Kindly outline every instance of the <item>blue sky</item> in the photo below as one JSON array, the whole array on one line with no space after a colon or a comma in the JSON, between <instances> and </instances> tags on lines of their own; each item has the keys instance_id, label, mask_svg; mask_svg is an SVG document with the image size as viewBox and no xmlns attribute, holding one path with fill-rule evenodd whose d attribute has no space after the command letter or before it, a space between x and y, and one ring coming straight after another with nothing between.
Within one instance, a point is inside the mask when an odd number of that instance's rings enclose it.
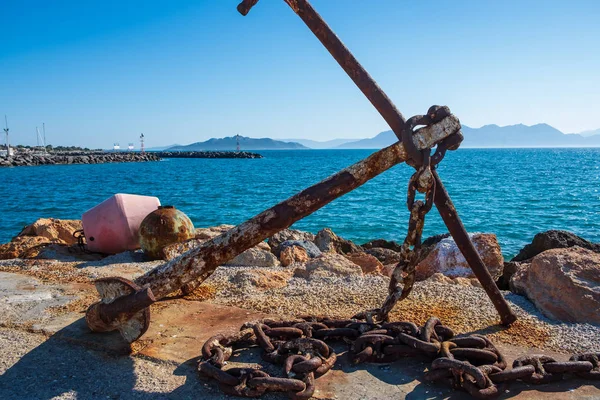
<instances>
[{"instance_id":1,"label":"blue sky","mask_svg":"<svg viewBox=\"0 0 600 400\"><path fill-rule=\"evenodd\" d=\"M45 122L49 144L103 147L136 141L142 131L149 146L191 142L237 134L254 137L326 139L371 137L389 127L302 22L282 0L261 0L246 18L236 12L236 0L120 1L4 1L0 2L2 21L0 40L0 115L8 114L12 143L35 144L35 128ZM468 126L548 123L566 133L600 128L597 117L600 104L600 1L427 1L382 1L312 0L314 6L406 116L424 113L431 104L446 104Z\"/></svg>"}]
</instances>

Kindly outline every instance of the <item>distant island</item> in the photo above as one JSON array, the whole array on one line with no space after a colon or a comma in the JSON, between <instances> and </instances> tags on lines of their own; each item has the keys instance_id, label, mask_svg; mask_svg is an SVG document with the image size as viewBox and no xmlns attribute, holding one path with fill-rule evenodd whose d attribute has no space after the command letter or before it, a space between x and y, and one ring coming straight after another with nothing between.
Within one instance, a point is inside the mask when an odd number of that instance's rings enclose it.
<instances>
[{"instance_id":1,"label":"distant island","mask_svg":"<svg viewBox=\"0 0 600 400\"><path fill-rule=\"evenodd\" d=\"M281 141L268 138L254 138L239 136L239 140L240 148L244 150L279 150L302 149L308 149L308 147L298 143ZM177 145L164 149L167 151L201 151L206 150L215 151L232 150L236 149L237 144L237 140L235 136L220 138L213 138L203 142L198 142L187 145Z\"/></svg>"}]
</instances>

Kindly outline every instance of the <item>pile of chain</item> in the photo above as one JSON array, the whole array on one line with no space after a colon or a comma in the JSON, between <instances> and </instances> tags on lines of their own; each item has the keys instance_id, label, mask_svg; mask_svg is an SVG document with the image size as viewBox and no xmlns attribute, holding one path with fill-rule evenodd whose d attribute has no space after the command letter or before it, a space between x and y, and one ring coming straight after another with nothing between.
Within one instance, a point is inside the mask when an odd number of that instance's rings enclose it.
<instances>
[{"instance_id":1,"label":"pile of chain","mask_svg":"<svg viewBox=\"0 0 600 400\"><path fill-rule=\"evenodd\" d=\"M574 354L569 361L560 362L551 357L542 355L521 356L514 361L511 369L507 369L507 361L494 345L483 335L458 336L435 317L430 318L422 328L411 322L389 322L378 324L357 319L339 320L324 318L306 317L289 321L263 320L258 322L245 324L238 333L229 336L219 335L210 338L202 348L202 356L198 369L201 374L216 379L223 393L245 397L258 397L267 392L286 392L293 399L309 399L315 391L315 379L329 371L336 363L337 355L325 341L338 340L348 344L350 361L354 364L366 362L390 363L405 357L421 356L434 360L424 378L428 381L448 381L453 387L465 390L475 398L488 399L502 393L497 384L518 380L534 384L552 382L563 379L566 373L587 379L600 380L599 353ZM284 377L273 377L260 369L252 368L224 368L235 348L245 348L257 345L262 349L261 357L270 363L283 365Z\"/></svg>"}]
</instances>

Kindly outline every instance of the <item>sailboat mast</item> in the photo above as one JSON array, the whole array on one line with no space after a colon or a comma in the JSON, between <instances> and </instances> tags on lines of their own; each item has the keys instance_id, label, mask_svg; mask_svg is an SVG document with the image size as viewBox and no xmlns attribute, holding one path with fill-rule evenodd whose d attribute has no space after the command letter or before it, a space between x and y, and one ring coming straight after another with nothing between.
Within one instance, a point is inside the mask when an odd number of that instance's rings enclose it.
<instances>
[{"instance_id":1,"label":"sailboat mast","mask_svg":"<svg viewBox=\"0 0 600 400\"><path fill-rule=\"evenodd\" d=\"M10 157L10 153L9 136L9 130L7 121L7 117L5 114L5 126L4 131L6 135L6 142L7 158Z\"/></svg>"}]
</instances>

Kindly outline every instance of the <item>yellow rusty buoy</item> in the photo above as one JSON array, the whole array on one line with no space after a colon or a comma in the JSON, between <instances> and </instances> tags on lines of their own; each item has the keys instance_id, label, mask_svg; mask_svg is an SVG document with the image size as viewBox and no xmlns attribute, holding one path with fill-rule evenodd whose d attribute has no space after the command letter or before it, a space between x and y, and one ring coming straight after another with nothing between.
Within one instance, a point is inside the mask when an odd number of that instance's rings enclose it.
<instances>
[{"instance_id":1,"label":"yellow rusty buoy","mask_svg":"<svg viewBox=\"0 0 600 400\"><path fill-rule=\"evenodd\" d=\"M186 214L178 210L172 206L161 206L156 210L147 215L141 223L139 231L139 239L141 247L147 257L153 260L164 259L163 248L168 245L190 239L195 236L195 230L192 222Z\"/></svg>"}]
</instances>

